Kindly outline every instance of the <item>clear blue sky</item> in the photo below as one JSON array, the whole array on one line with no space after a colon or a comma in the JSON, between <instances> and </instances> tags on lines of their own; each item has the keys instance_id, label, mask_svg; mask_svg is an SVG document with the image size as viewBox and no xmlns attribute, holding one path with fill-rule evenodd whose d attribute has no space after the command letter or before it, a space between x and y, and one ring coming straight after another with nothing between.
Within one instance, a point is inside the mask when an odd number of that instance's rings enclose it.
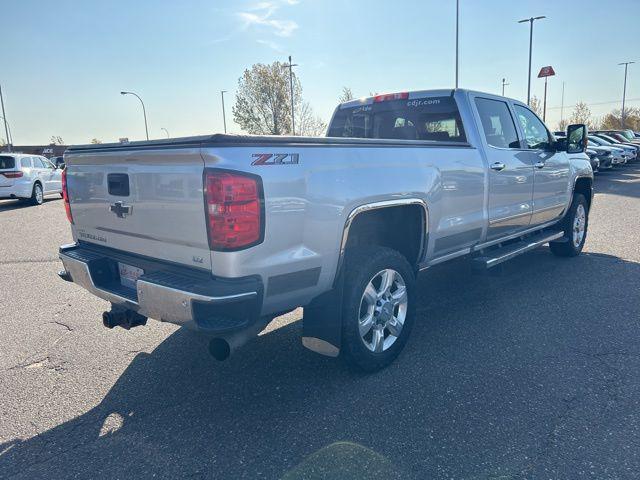
<instances>
[{"instance_id":1,"label":"clear blue sky","mask_svg":"<svg viewBox=\"0 0 640 480\"><path fill-rule=\"evenodd\" d=\"M16 144L46 144L52 135L61 135L67 143L85 143L96 137L109 142L125 136L137 140L145 135L139 103L134 97L119 95L121 89L139 92L146 104L151 137L162 137L162 126L175 137L223 130L219 90L228 90L227 115L231 131L240 132L230 120L233 95L243 70L258 62L267 63L293 55L307 100L324 120L328 120L343 86L349 86L358 97L377 92L450 87L454 84L455 0L338 1L332 0L179 1L139 0L81 1L5 0L2 7L2 54L0 72L7 112ZM549 18L535 23L533 64L534 76L542 65L552 65L558 74L549 83L548 107L560 107L561 85L565 81L565 116L570 113L570 106L581 100L587 102L597 116L621 104L592 105L621 99L624 69L616 63L637 60L630 68L627 98L640 98L640 1L562 0L460 0L460 87L499 93L501 78L507 77L507 95L525 100L529 25L516 23L518 19L544 14ZM547 121L553 128L559 118L559 108L549 108ZM533 78L533 93L542 97L543 81Z\"/></svg>"}]
</instances>

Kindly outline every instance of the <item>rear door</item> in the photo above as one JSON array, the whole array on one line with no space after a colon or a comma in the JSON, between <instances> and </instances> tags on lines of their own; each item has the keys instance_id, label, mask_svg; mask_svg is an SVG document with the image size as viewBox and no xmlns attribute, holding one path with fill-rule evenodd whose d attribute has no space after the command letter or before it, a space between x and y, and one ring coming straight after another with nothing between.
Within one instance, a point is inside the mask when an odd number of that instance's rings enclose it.
<instances>
[{"instance_id":1,"label":"rear door","mask_svg":"<svg viewBox=\"0 0 640 480\"><path fill-rule=\"evenodd\" d=\"M532 213L534 174L530 156L522 151L512 111L509 104L499 97L492 98L481 95L470 95L475 108L476 120L480 128L481 137L484 144L484 150L489 167L488 176L489 183L488 200L488 211L489 221L487 240L493 239L522 231L529 227Z\"/></svg>"},{"instance_id":2,"label":"rear door","mask_svg":"<svg viewBox=\"0 0 640 480\"><path fill-rule=\"evenodd\" d=\"M49 171L46 167L41 157L34 156L31 157L33 166L33 176L37 178L42 183L43 189L45 193L49 192L50 188L50 175Z\"/></svg>"},{"instance_id":3,"label":"rear door","mask_svg":"<svg viewBox=\"0 0 640 480\"><path fill-rule=\"evenodd\" d=\"M208 242L203 192L203 179L204 165L199 146L178 147L104 148L70 151L67 155L67 182L75 237L79 240L153 258L196 267L210 269L211 257Z\"/></svg>"},{"instance_id":4,"label":"rear door","mask_svg":"<svg viewBox=\"0 0 640 480\"><path fill-rule=\"evenodd\" d=\"M534 185L532 225L537 225L549 222L561 216L569 201L570 160L566 152L551 151L552 137L545 125L529 108L520 104L514 104L514 109L525 145L525 154L534 167Z\"/></svg>"}]
</instances>

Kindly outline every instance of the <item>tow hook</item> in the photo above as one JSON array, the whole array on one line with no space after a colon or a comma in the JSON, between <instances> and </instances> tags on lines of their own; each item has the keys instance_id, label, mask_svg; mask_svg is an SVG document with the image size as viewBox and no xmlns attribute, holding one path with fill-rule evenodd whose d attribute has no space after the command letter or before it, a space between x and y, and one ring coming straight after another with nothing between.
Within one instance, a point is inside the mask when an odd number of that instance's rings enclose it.
<instances>
[{"instance_id":1,"label":"tow hook","mask_svg":"<svg viewBox=\"0 0 640 480\"><path fill-rule=\"evenodd\" d=\"M139 326L146 325L147 317L141 315L134 311L125 309L118 309L114 308L110 311L105 311L102 315L103 325L110 329L119 326L127 330Z\"/></svg>"}]
</instances>

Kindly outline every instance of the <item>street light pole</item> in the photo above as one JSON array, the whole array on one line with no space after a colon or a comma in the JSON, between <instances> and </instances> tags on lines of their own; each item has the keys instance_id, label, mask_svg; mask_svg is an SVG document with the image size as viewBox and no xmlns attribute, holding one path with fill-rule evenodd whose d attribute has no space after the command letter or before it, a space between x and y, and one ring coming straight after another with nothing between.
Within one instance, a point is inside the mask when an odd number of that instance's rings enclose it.
<instances>
[{"instance_id":1,"label":"street light pole","mask_svg":"<svg viewBox=\"0 0 640 480\"><path fill-rule=\"evenodd\" d=\"M530 104L531 92L531 76L532 54L532 47L533 25L534 21L537 20L547 18L544 16L540 16L536 17L532 17L528 19L519 20L518 23L523 23L530 22L530 33L529 52L528 83L527 100L527 104Z\"/></svg>"},{"instance_id":2,"label":"street light pole","mask_svg":"<svg viewBox=\"0 0 640 480\"><path fill-rule=\"evenodd\" d=\"M456 49L455 72L455 88L458 89L459 77L459 0L456 0Z\"/></svg>"},{"instance_id":3,"label":"street light pole","mask_svg":"<svg viewBox=\"0 0 640 480\"><path fill-rule=\"evenodd\" d=\"M292 56L288 56L289 63L284 66L289 68L290 86L291 94L291 112L292 132L292 136L295 136L295 129L294 106L294 98L293 79L292 68L299 65L292 63Z\"/></svg>"},{"instance_id":4,"label":"street light pole","mask_svg":"<svg viewBox=\"0 0 640 480\"><path fill-rule=\"evenodd\" d=\"M504 96L505 92L505 86L510 85L510 83L506 83L506 79L504 77L502 80L502 96Z\"/></svg>"},{"instance_id":5,"label":"street light pole","mask_svg":"<svg viewBox=\"0 0 640 480\"><path fill-rule=\"evenodd\" d=\"M167 129L163 127L161 127L161 131L162 130L166 133L167 137L167 138L171 138L170 137L169 133Z\"/></svg>"},{"instance_id":6,"label":"street light pole","mask_svg":"<svg viewBox=\"0 0 640 480\"><path fill-rule=\"evenodd\" d=\"M625 126L625 105L626 93L627 75L628 65L635 63L636 62L624 62L617 64L620 65L624 65L625 67L624 83L623 92L622 104L621 117L621 121L622 127L624 130Z\"/></svg>"},{"instance_id":7,"label":"street light pole","mask_svg":"<svg viewBox=\"0 0 640 480\"><path fill-rule=\"evenodd\" d=\"M12 133L9 122L8 121L6 122L8 129L8 136L9 138L7 140L9 144L14 145L13 140ZM0 120L5 120L4 117L0 116Z\"/></svg>"},{"instance_id":8,"label":"street light pole","mask_svg":"<svg viewBox=\"0 0 640 480\"><path fill-rule=\"evenodd\" d=\"M0 100L2 111L2 115L4 122L5 130L5 134L7 138L7 151L10 152L12 151L12 143L9 134L8 123L6 119L6 117L3 98L1 84L0 86Z\"/></svg>"},{"instance_id":9,"label":"street light pole","mask_svg":"<svg viewBox=\"0 0 640 480\"><path fill-rule=\"evenodd\" d=\"M119 92L123 95L127 95L128 94L133 95L137 97L141 103L142 106L145 125L146 139L149 140L148 128L147 123L146 111L144 103L139 95L138 95L134 92L124 91Z\"/></svg>"},{"instance_id":10,"label":"street light pole","mask_svg":"<svg viewBox=\"0 0 640 480\"><path fill-rule=\"evenodd\" d=\"M226 120L225 108L224 93L226 93L226 91L222 90L224 91L221 91L222 104L223 120L224 127L224 131L225 135L227 133Z\"/></svg>"}]
</instances>

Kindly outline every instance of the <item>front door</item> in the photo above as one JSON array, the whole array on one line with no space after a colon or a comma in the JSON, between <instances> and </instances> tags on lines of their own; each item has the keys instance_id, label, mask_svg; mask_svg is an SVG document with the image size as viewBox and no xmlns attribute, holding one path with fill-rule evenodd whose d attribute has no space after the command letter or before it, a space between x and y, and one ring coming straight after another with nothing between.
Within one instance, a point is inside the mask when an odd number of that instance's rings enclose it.
<instances>
[{"instance_id":1,"label":"front door","mask_svg":"<svg viewBox=\"0 0 640 480\"><path fill-rule=\"evenodd\" d=\"M514 103L514 108L522 134L525 141L526 153L534 167L533 215L531 221L532 226L547 223L559 218L563 213L569 202L570 188L569 182L570 176L570 160L566 152L559 152L552 149L552 137L543 122L526 106Z\"/></svg>"},{"instance_id":2,"label":"front door","mask_svg":"<svg viewBox=\"0 0 640 480\"><path fill-rule=\"evenodd\" d=\"M476 96L475 103L479 122L482 127L481 131L484 142L486 155L489 166L489 180L488 207L489 225L487 235L487 241L522 231L529 227L532 213L534 175L532 162L528 153L522 150L512 113L507 102L498 99Z\"/></svg>"}]
</instances>

